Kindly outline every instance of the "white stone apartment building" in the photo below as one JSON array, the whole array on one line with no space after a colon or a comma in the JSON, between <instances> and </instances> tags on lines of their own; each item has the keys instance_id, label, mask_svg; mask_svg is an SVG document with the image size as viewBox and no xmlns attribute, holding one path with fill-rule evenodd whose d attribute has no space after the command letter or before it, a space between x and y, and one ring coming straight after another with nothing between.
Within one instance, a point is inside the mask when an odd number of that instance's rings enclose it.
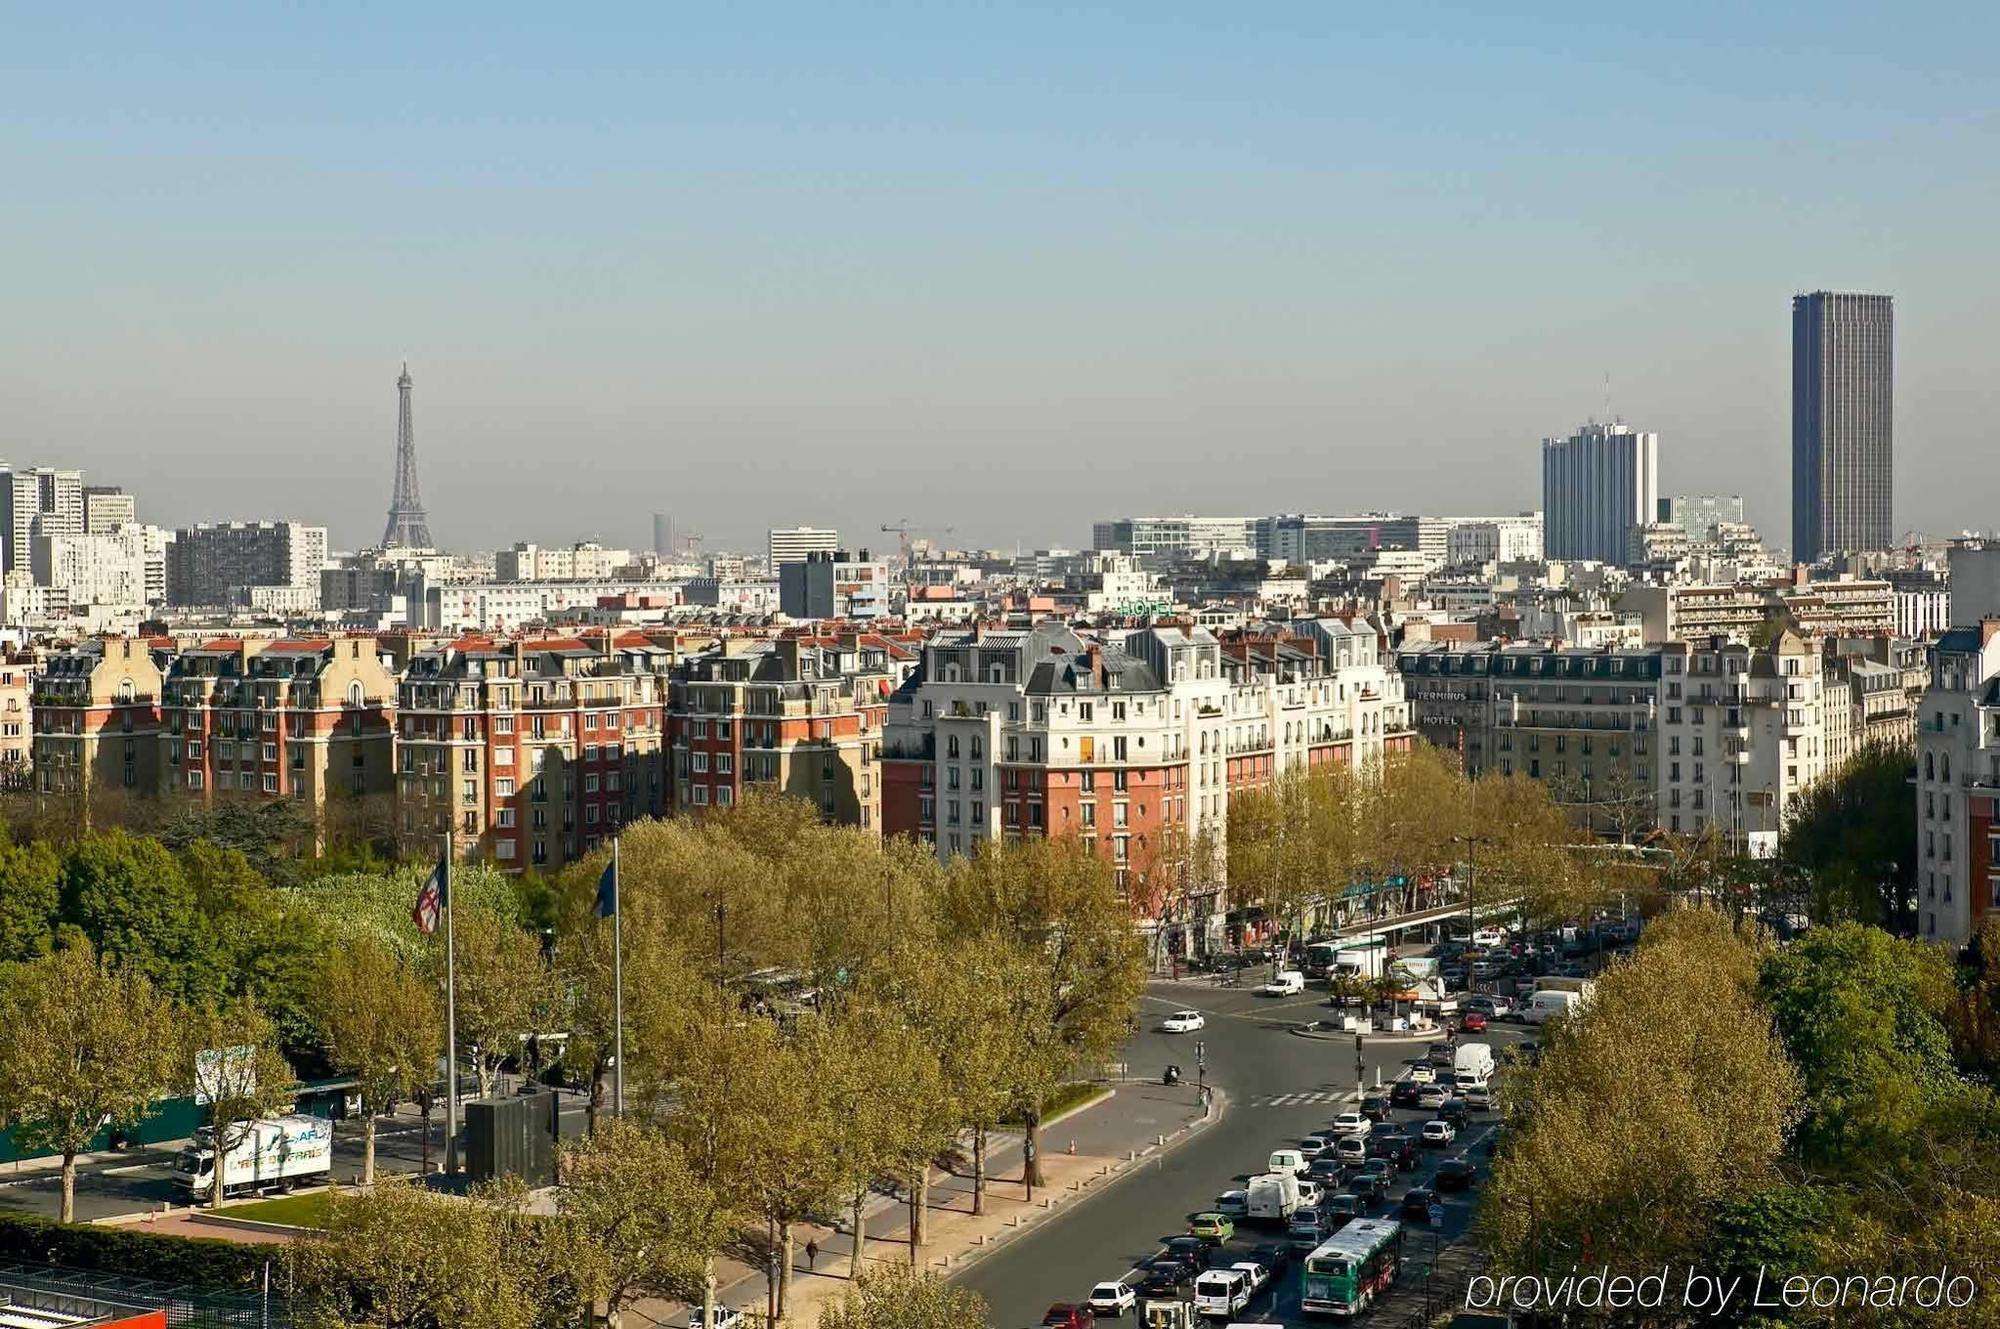
<instances>
[{"instance_id":1,"label":"white stone apartment building","mask_svg":"<svg viewBox=\"0 0 2000 1329\"><path fill-rule=\"evenodd\" d=\"M1670 642L1663 649L1659 766L1660 823L1670 831L1694 834L1713 827L1753 856L1768 857L1776 852L1778 834L1792 803L1828 769L1824 661L1816 643L1785 630L1764 650L1717 637L1702 643Z\"/></svg>"},{"instance_id":2,"label":"white stone apartment building","mask_svg":"<svg viewBox=\"0 0 2000 1329\"><path fill-rule=\"evenodd\" d=\"M1919 708L1916 740L1917 858L1917 922L1921 937L1962 945L2000 908L2000 846L1994 839L2000 811L2000 619L1986 618L1971 626L1956 627L1941 635L1930 650L1931 680Z\"/></svg>"}]
</instances>

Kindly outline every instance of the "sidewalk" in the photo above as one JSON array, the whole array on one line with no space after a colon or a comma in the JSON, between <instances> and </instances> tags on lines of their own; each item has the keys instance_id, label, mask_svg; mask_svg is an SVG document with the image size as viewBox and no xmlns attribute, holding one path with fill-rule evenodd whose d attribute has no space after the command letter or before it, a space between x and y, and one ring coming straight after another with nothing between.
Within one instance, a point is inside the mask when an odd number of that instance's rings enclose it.
<instances>
[{"instance_id":1,"label":"sidewalk","mask_svg":"<svg viewBox=\"0 0 2000 1329\"><path fill-rule=\"evenodd\" d=\"M934 1170L927 1209L928 1238L923 1253L924 1268L942 1275L959 1270L1078 1199L1121 1176L1139 1160L1171 1147L1204 1122L1194 1086L1128 1081L1109 1085L1113 1094L1045 1125L1042 1134L1044 1183L1028 1202L1022 1183L1022 1138L1017 1132L989 1137L985 1214L973 1215L970 1145L950 1170ZM808 1329L816 1323L821 1306L846 1292L853 1241L846 1214L835 1227L801 1224L794 1230L794 1262L788 1323ZM862 1268L909 1267L908 1192L875 1193L865 1210L866 1242ZM724 1260L718 1272L718 1302L729 1307L762 1313L768 1304L769 1281L765 1272L737 1259ZM635 1308L631 1320L639 1324L686 1324L687 1308L676 1303L646 1303ZM817 1244L817 1259L809 1271L804 1248L808 1240ZM1227 1103L1219 1094L1207 1121L1218 1120Z\"/></svg>"}]
</instances>

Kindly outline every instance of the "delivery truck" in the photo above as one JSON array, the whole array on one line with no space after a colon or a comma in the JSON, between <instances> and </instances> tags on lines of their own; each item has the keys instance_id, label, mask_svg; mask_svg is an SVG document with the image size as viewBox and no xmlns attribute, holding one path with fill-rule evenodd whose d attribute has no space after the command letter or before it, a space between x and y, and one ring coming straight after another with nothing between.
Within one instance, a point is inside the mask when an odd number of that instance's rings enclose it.
<instances>
[{"instance_id":1,"label":"delivery truck","mask_svg":"<svg viewBox=\"0 0 2000 1329\"><path fill-rule=\"evenodd\" d=\"M223 1195L275 1188L288 1189L298 1184L323 1183L330 1180L333 1158L332 1122L312 1116L293 1115L234 1124L226 1129L225 1139L231 1143L222 1167ZM212 1128L203 1127L177 1155L172 1170L176 1186L189 1202L209 1200L215 1183L215 1143Z\"/></svg>"}]
</instances>

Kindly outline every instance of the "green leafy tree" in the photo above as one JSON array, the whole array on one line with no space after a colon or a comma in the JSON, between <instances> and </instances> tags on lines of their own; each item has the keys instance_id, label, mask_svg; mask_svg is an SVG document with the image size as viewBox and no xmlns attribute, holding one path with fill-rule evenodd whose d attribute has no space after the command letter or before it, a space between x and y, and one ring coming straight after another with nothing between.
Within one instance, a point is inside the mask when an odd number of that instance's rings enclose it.
<instances>
[{"instance_id":1,"label":"green leafy tree","mask_svg":"<svg viewBox=\"0 0 2000 1329\"><path fill-rule=\"evenodd\" d=\"M527 1035L539 1031L554 1008L556 990L538 938L524 930L508 914L460 901L455 907L455 939L456 1015L460 1052L472 1052L482 1097L490 1094L501 1066L521 1051ZM445 928L437 929L424 953L424 973L441 994L446 980Z\"/></svg>"},{"instance_id":2,"label":"green leafy tree","mask_svg":"<svg viewBox=\"0 0 2000 1329\"><path fill-rule=\"evenodd\" d=\"M734 1235L723 1220L724 1212L680 1146L655 1129L628 1119L616 1119L563 1152L563 1185L557 1195L558 1212L578 1230L573 1248L584 1256L573 1276L576 1285L605 1303L608 1322L616 1329L624 1312L638 1299L651 1296L684 1301L701 1299L708 1262Z\"/></svg>"},{"instance_id":3,"label":"green leafy tree","mask_svg":"<svg viewBox=\"0 0 2000 1329\"><path fill-rule=\"evenodd\" d=\"M79 928L105 957L139 970L164 990L184 1000L197 1001L224 995L229 986L221 955L179 861L158 841L116 829L83 837L68 848L59 873L62 920Z\"/></svg>"},{"instance_id":4,"label":"green leafy tree","mask_svg":"<svg viewBox=\"0 0 2000 1329\"><path fill-rule=\"evenodd\" d=\"M27 959L46 952L53 945L61 898L58 877L60 864L55 852L44 842L17 843L0 838L0 963Z\"/></svg>"},{"instance_id":5,"label":"green leafy tree","mask_svg":"<svg viewBox=\"0 0 2000 1329\"><path fill-rule=\"evenodd\" d=\"M986 1322L987 1307L978 1295L934 1275L890 1268L861 1279L842 1300L829 1305L819 1318L820 1329L963 1329Z\"/></svg>"},{"instance_id":6,"label":"green leafy tree","mask_svg":"<svg viewBox=\"0 0 2000 1329\"><path fill-rule=\"evenodd\" d=\"M1877 929L1852 923L1813 930L1763 961L1760 986L1789 1056L1801 1071L1807 1109L1797 1140L1804 1158L1837 1174L1866 1164L1873 1154L1907 1135L1929 1106L1955 1084L1950 1035L1938 1012L1948 1003L1951 979L1943 953L1917 942L1899 940Z\"/></svg>"},{"instance_id":7,"label":"green leafy tree","mask_svg":"<svg viewBox=\"0 0 2000 1329\"><path fill-rule=\"evenodd\" d=\"M116 1129L130 1126L175 1085L178 1067L175 1007L140 972L116 969L95 956L86 941L19 966L0 991L0 1115L13 1120L18 1142L31 1149L50 1149L61 1154L61 1222L73 1222L77 1156L107 1124Z\"/></svg>"},{"instance_id":8,"label":"green leafy tree","mask_svg":"<svg viewBox=\"0 0 2000 1329\"><path fill-rule=\"evenodd\" d=\"M1025 1172L1029 1185L1039 1184L1041 1108L1054 1081L1070 1069L1095 1069L1129 1035L1145 974L1143 953L1128 906L1120 896L1109 865L1072 836L1026 839L1017 844L986 842L975 857L956 860L939 887L939 937L946 942L1008 945L1033 962L1040 976L1017 993L1014 1015L1021 1040L1017 1104L1025 1118L1030 1161Z\"/></svg>"},{"instance_id":9,"label":"green leafy tree","mask_svg":"<svg viewBox=\"0 0 2000 1329\"><path fill-rule=\"evenodd\" d=\"M1728 1199L1774 1184L1786 1133L1797 1117L1798 1080L1756 999L1755 976L1762 943L1713 911L1689 909L1658 919L1633 959L1613 964L1598 981L1592 1001L1578 1015L1548 1025L1540 1064L1511 1068L1506 1083L1508 1139L1480 1214L1480 1236L1507 1273L1551 1273L1581 1264L1641 1268L1686 1261L1704 1249L1712 1208Z\"/></svg>"},{"instance_id":10,"label":"green leafy tree","mask_svg":"<svg viewBox=\"0 0 2000 1329\"><path fill-rule=\"evenodd\" d=\"M1813 885L1814 918L1829 921L1850 920L1904 930L1913 928L1917 862L1916 801L1909 786L1913 758L1906 747L1880 745L1863 748L1833 775L1814 783L1801 794L1788 815L1779 843L1779 859L1785 870L1805 876Z\"/></svg>"},{"instance_id":11,"label":"green leafy tree","mask_svg":"<svg viewBox=\"0 0 2000 1329\"><path fill-rule=\"evenodd\" d=\"M326 962L323 981L323 1037L330 1065L355 1077L361 1094L364 1133L363 1184L375 1182L376 1118L413 1097L420 1083L429 1083L443 1047L442 1013L433 988L375 938L366 935L337 948Z\"/></svg>"},{"instance_id":12,"label":"green leafy tree","mask_svg":"<svg viewBox=\"0 0 2000 1329\"><path fill-rule=\"evenodd\" d=\"M570 1226L527 1212L524 1194L512 1187L482 1188L465 1198L433 1193L405 1178L387 1178L379 1185L350 1195L336 1190L330 1195L325 1228L295 1245L291 1258L295 1289L294 1309L303 1324L319 1329L366 1325L393 1329L545 1329L579 1323L589 1303L573 1272L588 1259Z\"/></svg>"}]
</instances>

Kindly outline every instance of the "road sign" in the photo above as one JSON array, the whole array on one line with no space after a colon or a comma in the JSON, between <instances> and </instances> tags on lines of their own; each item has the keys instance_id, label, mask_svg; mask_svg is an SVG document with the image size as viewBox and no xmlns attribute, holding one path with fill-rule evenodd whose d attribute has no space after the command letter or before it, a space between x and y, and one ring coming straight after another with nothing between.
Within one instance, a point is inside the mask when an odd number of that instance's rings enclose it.
<instances>
[{"instance_id":1,"label":"road sign","mask_svg":"<svg viewBox=\"0 0 2000 1329\"><path fill-rule=\"evenodd\" d=\"M1429 1207L1428 1214L1429 1223L1434 1227L1441 1225L1444 1221L1445 1211L1441 1205L1434 1204Z\"/></svg>"}]
</instances>

